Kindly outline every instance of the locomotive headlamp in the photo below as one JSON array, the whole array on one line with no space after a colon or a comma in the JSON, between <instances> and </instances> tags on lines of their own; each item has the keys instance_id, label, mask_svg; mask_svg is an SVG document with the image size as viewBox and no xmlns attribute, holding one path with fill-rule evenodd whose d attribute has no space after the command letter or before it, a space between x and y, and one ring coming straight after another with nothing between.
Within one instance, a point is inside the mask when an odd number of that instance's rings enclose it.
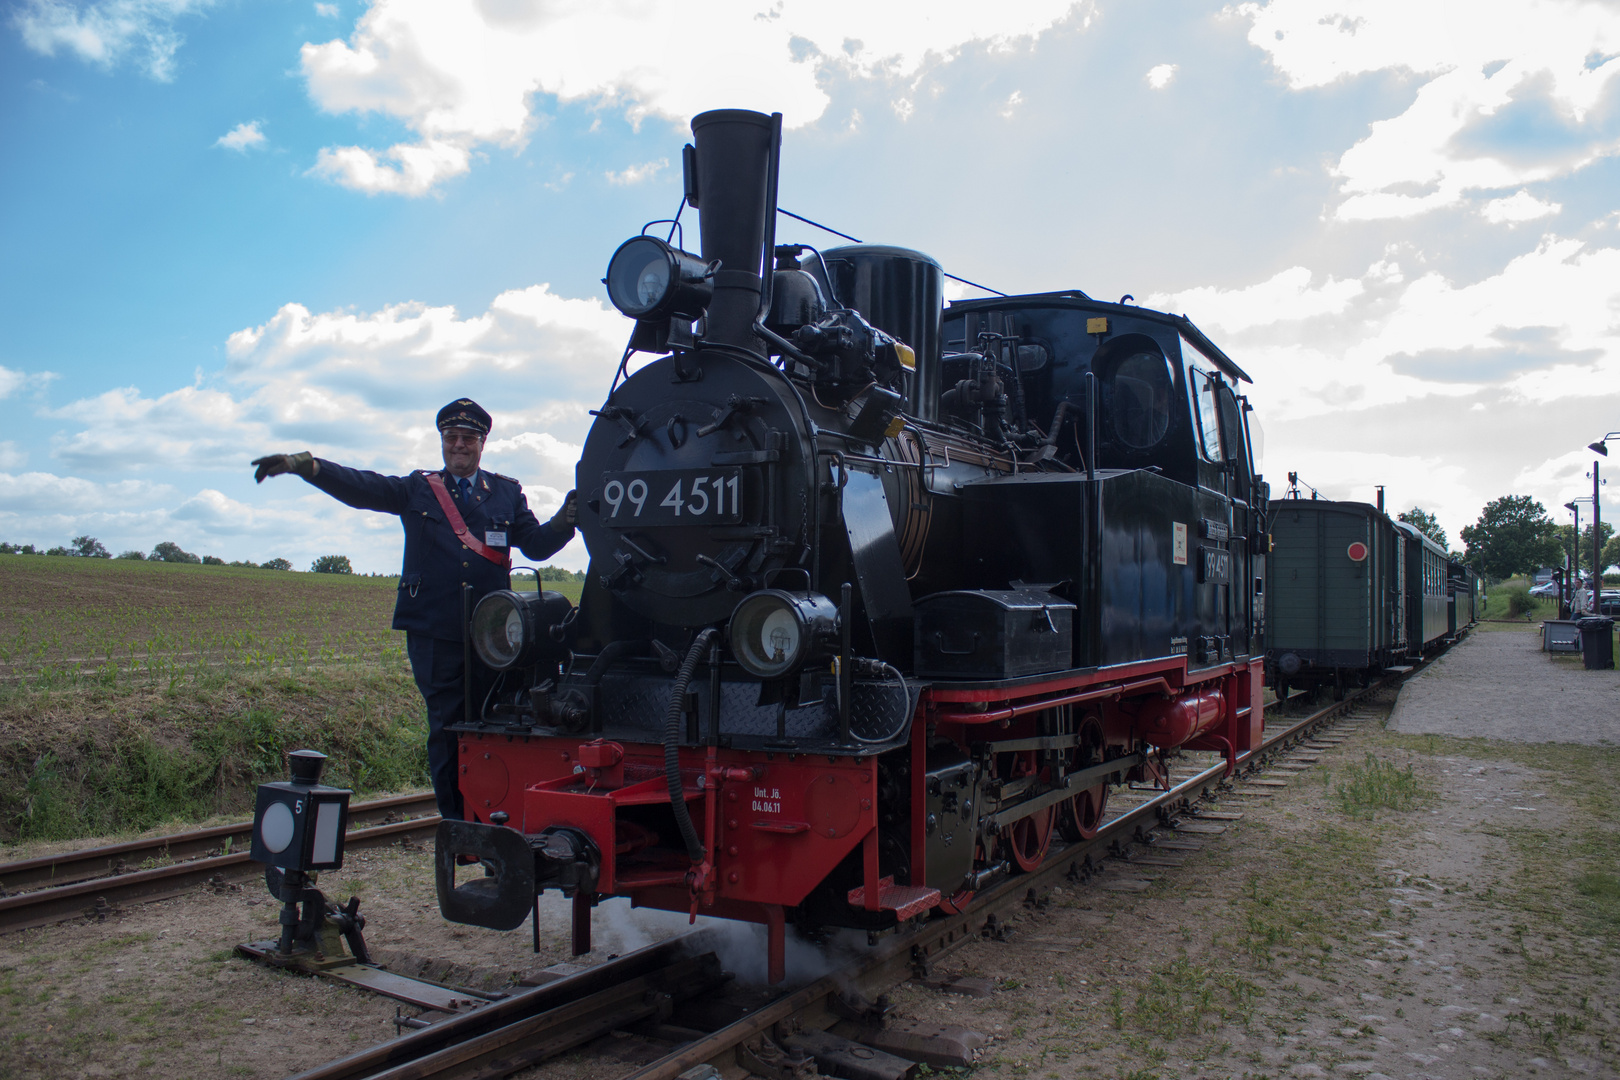
<instances>
[{"instance_id":1,"label":"locomotive headlamp","mask_svg":"<svg viewBox=\"0 0 1620 1080\"><path fill-rule=\"evenodd\" d=\"M679 316L691 321L703 315L712 294L712 278L718 264L707 263L654 237L643 235L624 242L612 256L604 282L611 302L623 314L639 321L659 320Z\"/></svg>"},{"instance_id":2,"label":"locomotive headlamp","mask_svg":"<svg viewBox=\"0 0 1620 1080\"><path fill-rule=\"evenodd\" d=\"M311 750L299 750L289 754L290 780L263 784L258 788L250 858L284 870L308 872L341 867L350 791L320 785L319 778L327 756Z\"/></svg>"},{"instance_id":3,"label":"locomotive headlamp","mask_svg":"<svg viewBox=\"0 0 1620 1080\"><path fill-rule=\"evenodd\" d=\"M469 628L474 649L484 665L499 671L532 662L545 652L560 648L560 642L551 632L554 626L568 626L567 616L573 605L559 593L542 591L528 596L509 590L500 590L484 596L473 610Z\"/></svg>"},{"instance_id":4,"label":"locomotive headlamp","mask_svg":"<svg viewBox=\"0 0 1620 1080\"><path fill-rule=\"evenodd\" d=\"M747 672L761 678L777 678L790 674L815 656L835 638L838 630L838 610L832 600L815 593L768 589L751 594L737 606L730 621L729 640L732 653Z\"/></svg>"}]
</instances>

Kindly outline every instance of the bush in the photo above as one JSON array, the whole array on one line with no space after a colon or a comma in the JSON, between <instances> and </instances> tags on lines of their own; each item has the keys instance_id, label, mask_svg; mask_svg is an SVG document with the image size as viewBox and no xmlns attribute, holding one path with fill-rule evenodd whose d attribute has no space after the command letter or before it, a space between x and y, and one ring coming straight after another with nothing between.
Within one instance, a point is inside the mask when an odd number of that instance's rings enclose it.
<instances>
[{"instance_id":1,"label":"bush","mask_svg":"<svg viewBox=\"0 0 1620 1080\"><path fill-rule=\"evenodd\" d=\"M211 555L207 555L202 557L202 564L220 566L226 565L224 560L216 556Z\"/></svg>"},{"instance_id":2,"label":"bush","mask_svg":"<svg viewBox=\"0 0 1620 1080\"><path fill-rule=\"evenodd\" d=\"M25 554L29 555L40 554L32 544L24 545L15 545L5 542L0 542L0 554Z\"/></svg>"},{"instance_id":3,"label":"bush","mask_svg":"<svg viewBox=\"0 0 1620 1080\"><path fill-rule=\"evenodd\" d=\"M150 556L150 560L170 563L193 564L201 564L201 559L197 555L184 551L177 543L170 541L164 541L155 546Z\"/></svg>"},{"instance_id":4,"label":"bush","mask_svg":"<svg viewBox=\"0 0 1620 1080\"><path fill-rule=\"evenodd\" d=\"M277 557L266 561L261 568L270 570L287 571L291 571L293 568L289 560Z\"/></svg>"},{"instance_id":5,"label":"bush","mask_svg":"<svg viewBox=\"0 0 1620 1080\"><path fill-rule=\"evenodd\" d=\"M1505 598L1507 618L1517 618L1528 615L1535 608L1535 600L1530 595L1527 587L1520 586L1507 590Z\"/></svg>"},{"instance_id":6,"label":"bush","mask_svg":"<svg viewBox=\"0 0 1620 1080\"><path fill-rule=\"evenodd\" d=\"M349 557L342 555L324 555L315 559L311 566L311 571L315 573L340 574L352 574L353 572Z\"/></svg>"},{"instance_id":7,"label":"bush","mask_svg":"<svg viewBox=\"0 0 1620 1080\"><path fill-rule=\"evenodd\" d=\"M147 557L146 553L138 550L128 550L115 557L120 560L146 561Z\"/></svg>"},{"instance_id":8,"label":"bush","mask_svg":"<svg viewBox=\"0 0 1620 1080\"><path fill-rule=\"evenodd\" d=\"M249 560L237 560L227 564L233 567L254 568L260 568L260 564Z\"/></svg>"}]
</instances>

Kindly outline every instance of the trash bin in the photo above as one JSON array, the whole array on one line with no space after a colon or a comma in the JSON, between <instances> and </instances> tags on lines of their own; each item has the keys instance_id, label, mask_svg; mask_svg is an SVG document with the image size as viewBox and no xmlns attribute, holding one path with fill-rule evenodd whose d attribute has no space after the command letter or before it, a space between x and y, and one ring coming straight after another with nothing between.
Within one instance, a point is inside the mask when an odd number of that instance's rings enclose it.
<instances>
[{"instance_id":1,"label":"trash bin","mask_svg":"<svg viewBox=\"0 0 1620 1080\"><path fill-rule=\"evenodd\" d=\"M1579 620L1579 626L1584 668L1588 670L1614 669L1613 629L1614 620L1607 617L1586 617Z\"/></svg>"}]
</instances>

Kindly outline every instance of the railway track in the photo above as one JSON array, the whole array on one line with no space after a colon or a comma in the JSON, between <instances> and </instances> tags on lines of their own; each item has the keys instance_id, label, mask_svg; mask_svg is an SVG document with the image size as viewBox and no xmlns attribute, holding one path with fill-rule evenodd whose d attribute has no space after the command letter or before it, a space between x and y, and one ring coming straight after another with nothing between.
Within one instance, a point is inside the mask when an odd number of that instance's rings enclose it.
<instances>
[{"instance_id":1,"label":"railway track","mask_svg":"<svg viewBox=\"0 0 1620 1080\"><path fill-rule=\"evenodd\" d=\"M242 822L193 831L0 864L0 933L19 930L178 895L202 884L225 882L259 872L259 865L248 859L252 822ZM351 804L345 847L351 849L381 845L433 830L439 821L431 794L393 797Z\"/></svg>"},{"instance_id":2,"label":"railway track","mask_svg":"<svg viewBox=\"0 0 1620 1080\"><path fill-rule=\"evenodd\" d=\"M1410 676L1414 667L1296 720L1274 711L1263 742L1229 778L1225 761L1177 773L1169 790L1129 790L1132 801L1100 828L1096 836L1058 849L1038 871L1005 879L979 894L961 915L918 919L882 936L855 963L777 997L709 1031L670 1022L683 1000L710 993L726 980L700 931L673 938L460 1015L300 1074L294 1080L418 1080L508 1076L613 1031L630 1031L675 1044L667 1055L631 1072L624 1080L671 1080L700 1065L732 1066L740 1048L792 1026L813 1034L840 1022L865 1055L881 1037L881 1021L868 1003L893 986L916 976L928 977L937 963L957 946L991 932L1028 899L1063 882L1087 880L1134 843L1170 843L1177 832L1210 831L1211 824L1242 816L1199 809L1204 798L1238 780L1234 793L1267 791L1251 783L1286 756L1300 751L1369 696ZM816 1075L789 1061L776 1061L775 1076Z\"/></svg>"}]
</instances>

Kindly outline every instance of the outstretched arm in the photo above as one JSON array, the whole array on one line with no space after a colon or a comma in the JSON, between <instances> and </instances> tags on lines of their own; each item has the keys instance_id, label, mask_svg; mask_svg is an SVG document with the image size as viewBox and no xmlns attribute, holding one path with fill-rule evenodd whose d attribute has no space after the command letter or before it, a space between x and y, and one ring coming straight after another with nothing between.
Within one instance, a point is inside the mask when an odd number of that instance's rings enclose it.
<instances>
[{"instance_id":1,"label":"outstretched arm","mask_svg":"<svg viewBox=\"0 0 1620 1080\"><path fill-rule=\"evenodd\" d=\"M396 514L404 511L408 500L405 478L389 476L366 470L358 470L313 457L308 451L292 454L272 454L254 460L256 482L287 473L296 473L314 486L350 506L360 509Z\"/></svg>"}]
</instances>

